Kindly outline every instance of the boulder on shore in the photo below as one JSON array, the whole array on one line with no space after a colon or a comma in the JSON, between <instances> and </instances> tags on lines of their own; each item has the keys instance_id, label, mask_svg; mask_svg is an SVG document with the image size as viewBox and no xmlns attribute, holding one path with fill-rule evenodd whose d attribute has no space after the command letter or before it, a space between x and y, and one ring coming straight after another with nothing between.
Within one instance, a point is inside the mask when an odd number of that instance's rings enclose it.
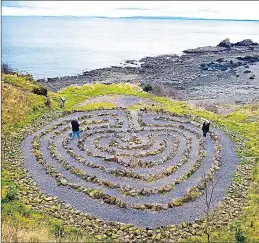
<instances>
[{"instance_id":1,"label":"boulder on shore","mask_svg":"<svg viewBox=\"0 0 259 243\"><path fill-rule=\"evenodd\" d=\"M217 45L220 47L230 48L232 45L229 39L230 38L226 38L226 39L222 41Z\"/></svg>"},{"instance_id":2,"label":"boulder on shore","mask_svg":"<svg viewBox=\"0 0 259 243\"><path fill-rule=\"evenodd\" d=\"M254 42L250 39L247 39L243 40L233 44L233 46L252 46L250 45L255 46L259 45L258 44L257 42Z\"/></svg>"},{"instance_id":3,"label":"boulder on shore","mask_svg":"<svg viewBox=\"0 0 259 243\"><path fill-rule=\"evenodd\" d=\"M255 46L259 45L257 42L254 42L250 39L246 39L232 44L229 39L230 38L226 38L226 39L222 41L217 45L220 47L230 48L231 46L240 47L246 47Z\"/></svg>"}]
</instances>

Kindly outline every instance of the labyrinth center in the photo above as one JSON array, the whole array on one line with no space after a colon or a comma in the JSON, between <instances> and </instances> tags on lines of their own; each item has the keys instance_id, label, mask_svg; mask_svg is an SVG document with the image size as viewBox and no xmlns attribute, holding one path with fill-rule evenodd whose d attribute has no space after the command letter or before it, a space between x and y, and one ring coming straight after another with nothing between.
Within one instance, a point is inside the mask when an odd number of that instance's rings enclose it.
<instances>
[{"instance_id":1,"label":"labyrinth center","mask_svg":"<svg viewBox=\"0 0 259 243\"><path fill-rule=\"evenodd\" d=\"M184 221L191 221L203 217L205 208L205 192L211 192L214 182L218 182L213 192L213 207L223 200L239 162L235 152L235 146L228 137L222 131L213 128L211 134L204 139L201 130L201 124L186 117L170 114L165 112L129 111L125 109L114 109L112 110L99 110L87 112L79 112L60 118L29 136L23 141L22 146L26 168L42 192L50 196L59 198L62 202L69 204L74 208L102 220L133 224L142 227L155 227L180 223ZM81 140L70 138L71 128L70 121L75 118L79 118L81 134Z\"/></svg>"}]
</instances>

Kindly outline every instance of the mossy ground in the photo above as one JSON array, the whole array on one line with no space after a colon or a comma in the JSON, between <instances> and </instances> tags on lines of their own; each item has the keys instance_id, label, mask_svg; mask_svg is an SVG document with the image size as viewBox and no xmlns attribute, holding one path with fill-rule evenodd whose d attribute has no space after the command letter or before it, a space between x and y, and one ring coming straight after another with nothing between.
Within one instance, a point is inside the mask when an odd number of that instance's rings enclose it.
<instances>
[{"instance_id":1,"label":"mossy ground","mask_svg":"<svg viewBox=\"0 0 259 243\"><path fill-rule=\"evenodd\" d=\"M208 119L214 124L216 123L226 130L231 132L236 143L243 147L239 152L241 163L252 163L257 165L253 167L251 178L252 182L248 195L248 200L241 216L233 223L220 230L212 229L211 241L218 242L222 242L235 241L235 232L238 227L248 242L259 242L259 121L259 104L236 106L233 112L226 115L217 114L197 107L192 106L187 103L183 102L174 101L168 98L154 96L143 91L137 86L125 83L108 85L102 84L92 84L81 86L74 86L68 87L56 93L48 92L48 98L51 105L46 105L47 97L32 93L32 89L39 86L36 82L28 80L28 78L2 74L2 144L4 147L4 140L9 138L10 134L14 134L39 117L51 111L58 110L64 110L68 111L113 108L113 104L106 102L92 103L81 107L77 107L78 104L89 98L101 95L133 95L153 100L160 103L153 106L137 104L127 109L137 109L145 107L155 110L161 109L177 113L198 116ZM94 238L85 231L71 227L63 226L61 221L54 219L39 212L35 212L19 201L16 195L19 188L10 180L8 164L2 161L2 241L9 241L44 242L63 241L76 241L93 242ZM206 242L206 236L192 236L187 242ZM60 108L60 97L66 96L65 108ZM12 153L12 151L6 151L2 146L2 159L3 153ZM243 179L235 177L234 179Z\"/></svg>"}]
</instances>

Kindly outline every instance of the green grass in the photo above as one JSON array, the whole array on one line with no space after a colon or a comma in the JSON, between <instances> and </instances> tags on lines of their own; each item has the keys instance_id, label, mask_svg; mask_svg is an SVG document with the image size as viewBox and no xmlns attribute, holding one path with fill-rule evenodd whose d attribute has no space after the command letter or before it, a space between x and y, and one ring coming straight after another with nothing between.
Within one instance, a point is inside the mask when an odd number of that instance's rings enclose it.
<instances>
[{"instance_id":1,"label":"green grass","mask_svg":"<svg viewBox=\"0 0 259 243\"><path fill-rule=\"evenodd\" d=\"M89 84L81 86L72 86L65 88L61 90L56 94L54 94L53 98L56 98L58 102L59 100L63 95L66 99L65 107L68 111L76 107L75 106L79 104L85 100L94 97L104 95L115 95L113 94L122 95L136 95L142 97L148 97L148 94L142 91L142 89L137 86L131 84L125 83L114 84L108 85L98 83L96 84Z\"/></svg>"},{"instance_id":2,"label":"green grass","mask_svg":"<svg viewBox=\"0 0 259 243\"><path fill-rule=\"evenodd\" d=\"M2 87L2 131L4 134L18 129L23 127L47 111L47 107L45 105L46 97L41 96L28 92L23 91L18 88L14 87L11 85L7 85L3 84Z\"/></svg>"},{"instance_id":3,"label":"green grass","mask_svg":"<svg viewBox=\"0 0 259 243\"><path fill-rule=\"evenodd\" d=\"M31 91L35 88L39 87L39 83L38 85L36 81L31 81L24 77L19 76L10 74L2 74L2 84L10 84L16 87L18 87L24 90Z\"/></svg>"},{"instance_id":4,"label":"green grass","mask_svg":"<svg viewBox=\"0 0 259 243\"><path fill-rule=\"evenodd\" d=\"M216 123L229 132L234 136L234 140L239 144L242 140L245 144L239 152L241 163L258 163L252 170L251 185L248 195L248 201L242 215L233 223L219 231L214 229L211 240L224 242L229 241L235 241L235 233L236 227L239 227L247 242L254 242L259 241L259 130L259 104L234 106L235 111L227 115L216 114L197 107L192 106L185 102L174 101L168 98L154 96L144 92L137 86L124 83L108 85L100 84L95 84L80 86L68 87L56 93L52 92L47 93L51 103L50 107L45 106L46 97L34 94L30 91L39 84L30 81L23 77L18 77L14 75L2 75L2 133L7 137L9 131L16 132L39 117L51 111L60 111L60 97L66 96L65 110L69 111L74 110L87 110L98 109L101 107L108 109L114 108L113 104L106 102L91 103L81 107L77 105L87 99L102 95L135 95L141 97L150 99L157 102L155 106L138 104L128 108L131 109L139 109L145 107L154 110L164 110L181 114L187 114L201 117L211 120L212 126ZM24 235L32 236L29 240L36 239L40 235L48 235L41 241L55 240L60 229L63 233L62 237L72 237L71 240L81 238L92 240L92 237L83 232L72 227L63 226L63 223L40 213L37 213L28 208L16 198L16 193L19 188L10 180L8 164L2 163L6 165L2 173L2 222L4 222L3 235L6 234L7 230L16 229L18 223L21 228ZM202 243L206 239L201 236L194 236L187 241L192 242L198 241ZM240 176L235 176L234 180L241 180Z\"/></svg>"},{"instance_id":5,"label":"green grass","mask_svg":"<svg viewBox=\"0 0 259 243\"><path fill-rule=\"evenodd\" d=\"M47 98L44 96L35 94L32 92L33 88L37 88L42 87L34 81L27 80L26 77L21 77L14 75L8 75L2 74L2 134L7 135L11 132L15 132L19 129L24 127L27 124L38 118L50 110L54 110L58 109L58 103L53 99L49 97L51 105L49 108L46 104ZM51 93L50 96L56 96Z\"/></svg>"}]
</instances>

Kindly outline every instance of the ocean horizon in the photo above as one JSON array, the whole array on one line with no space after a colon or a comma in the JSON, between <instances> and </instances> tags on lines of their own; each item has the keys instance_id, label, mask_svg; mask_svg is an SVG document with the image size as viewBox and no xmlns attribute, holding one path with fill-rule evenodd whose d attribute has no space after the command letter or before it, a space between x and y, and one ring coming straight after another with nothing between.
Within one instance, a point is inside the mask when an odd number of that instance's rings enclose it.
<instances>
[{"instance_id":1,"label":"ocean horizon","mask_svg":"<svg viewBox=\"0 0 259 243\"><path fill-rule=\"evenodd\" d=\"M147 56L154 56L168 54L174 54L181 55L183 50L193 48L204 46L215 46L222 40L229 37L231 42L236 42L245 39L251 39L259 43L259 20L226 20L173 17L122 17L118 18L102 17L72 17L64 16L60 17L40 16L28 16L24 17L8 16L2 16L2 63L7 63L13 68L20 71L31 73L36 79L41 78L74 75L94 69L107 67L115 65L119 65L126 60L138 60Z\"/></svg>"},{"instance_id":2,"label":"ocean horizon","mask_svg":"<svg viewBox=\"0 0 259 243\"><path fill-rule=\"evenodd\" d=\"M242 22L259 22L259 19L235 19L217 18L219 19L213 18L204 18L190 17L170 16L134 16L120 17L100 16L84 16L64 15L60 16L52 15L39 15L17 16L10 16L4 15L6 16L2 16L3 18L16 17L21 18L19 17L28 18L32 18L30 17L36 18L49 17L54 18L52 17L59 18L75 18L94 19L145 19L164 20L199 20L214 21L233 22L237 22L235 21Z\"/></svg>"}]
</instances>

